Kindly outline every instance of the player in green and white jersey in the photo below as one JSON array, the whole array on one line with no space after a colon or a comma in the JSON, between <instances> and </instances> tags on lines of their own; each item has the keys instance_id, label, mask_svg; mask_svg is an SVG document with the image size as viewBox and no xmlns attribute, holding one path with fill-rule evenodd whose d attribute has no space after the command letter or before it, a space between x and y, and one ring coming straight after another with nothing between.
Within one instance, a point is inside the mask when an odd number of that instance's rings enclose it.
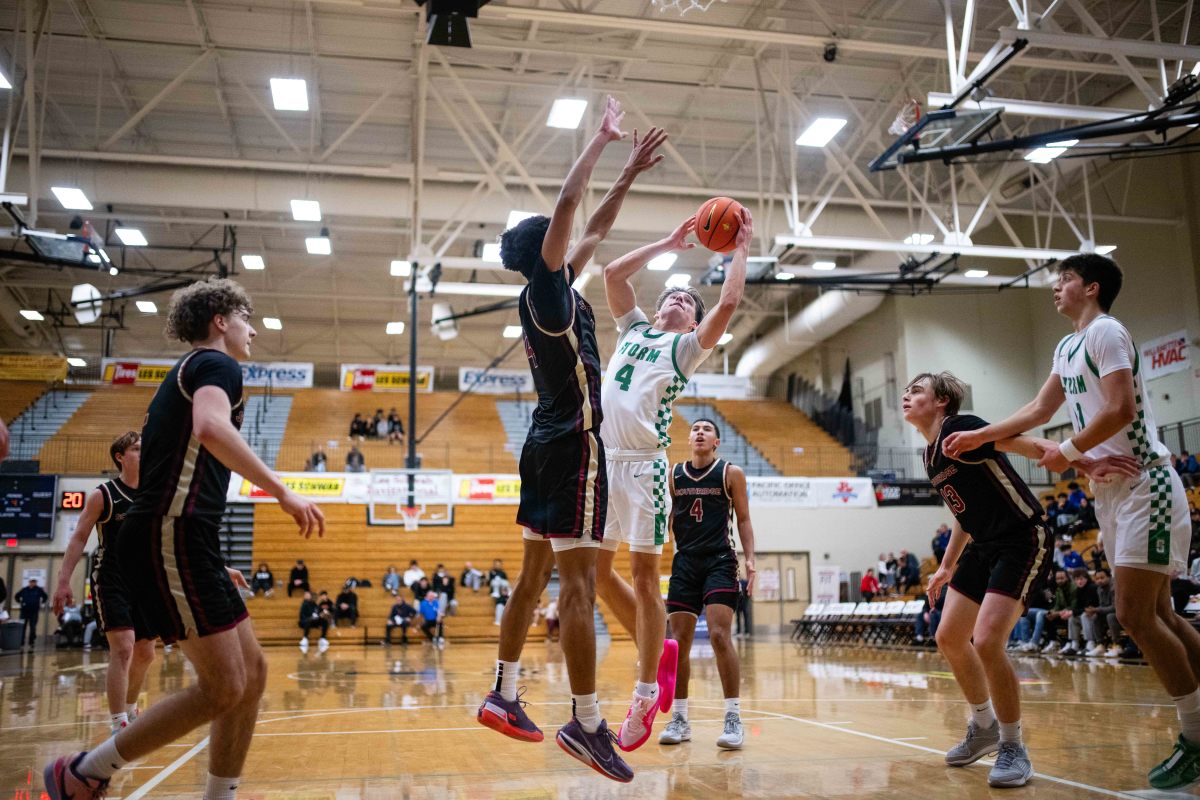
<instances>
[{"instance_id":1,"label":"player in green and white jersey","mask_svg":"<svg viewBox=\"0 0 1200 800\"><path fill-rule=\"evenodd\" d=\"M1200 634L1173 611L1169 590L1171 570L1185 571L1191 533L1185 490L1170 461L1170 452L1158 439L1154 416L1146 394L1138 351L1127 329L1108 313L1122 286L1123 274L1113 260L1094 254L1080 254L1063 261L1054 290L1055 309L1072 321L1075 330L1056 346L1050 376L1035 399L1006 420L972 432L955 433L945 440L943 449L950 457L1047 423L1062 404L1067 402L1075 436L1058 445L1046 444L1040 464L1059 472L1083 458L1132 459L1141 469L1136 477L1093 482L1097 516L1107 539L1109 558L1115 569L1118 619L1146 655L1158 678L1175 702L1182 730L1171 756L1149 772L1149 783L1158 790L1176 789L1200 780L1200 678L1193 665L1200 665Z\"/></svg>"},{"instance_id":2,"label":"player in green and white jersey","mask_svg":"<svg viewBox=\"0 0 1200 800\"><path fill-rule=\"evenodd\" d=\"M667 454L673 402L723 335L743 295L747 257L752 234L752 219L743 209L732 262L728 267L718 303L706 316L700 294L691 288L668 288L658 298L653 323L637 306L631 277L661 254L696 246L685 239L695 230L695 219L688 219L665 239L638 249L609 264L604 271L608 303L621 335L608 365L600 399L605 415L600 429L608 466L609 498L607 524L597 563L596 589L637 642L639 654L638 678L629 714L621 727L618 746L627 751L641 746L648 739L656 711L669 709L673 699L677 654L673 641L664 646L666 615L660 587L660 560L667 533L670 504ZM614 571L613 562L620 541L629 546L633 586Z\"/></svg>"}]
</instances>

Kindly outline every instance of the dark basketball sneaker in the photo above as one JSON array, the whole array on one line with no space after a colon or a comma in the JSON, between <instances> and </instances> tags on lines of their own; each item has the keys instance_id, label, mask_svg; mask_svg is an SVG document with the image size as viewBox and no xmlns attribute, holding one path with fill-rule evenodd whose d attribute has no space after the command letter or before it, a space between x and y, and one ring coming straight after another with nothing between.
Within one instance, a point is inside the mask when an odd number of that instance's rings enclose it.
<instances>
[{"instance_id":1,"label":"dark basketball sneaker","mask_svg":"<svg viewBox=\"0 0 1200 800\"><path fill-rule=\"evenodd\" d=\"M499 692L493 690L486 696L477 713L477 720L485 726L512 738L530 742L541 742L544 738L543 733L526 715L523 707L527 704L519 697L525 692L523 687L517 699L510 702L504 699Z\"/></svg>"},{"instance_id":2,"label":"dark basketball sneaker","mask_svg":"<svg viewBox=\"0 0 1200 800\"><path fill-rule=\"evenodd\" d=\"M53 800L101 800L105 795L110 781L81 776L76 770L86 753L82 752L72 756L62 756L46 766L43 773L47 795Z\"/></svg>"},{"instance_id":3,"label":"dark basketball sneaker","mask_svg":"<svg viewBox=\"0 0 1200 800\"><path fill-rule=\"evenodd\" d=\"M556 740L560 747L571 756L581 761L606 777L619 782L631 782L634 775L632 770L617 753L613 746L617 737L609 731L606 722L602 720L596 732L589 734L582 727L577 718L572 717L571 721L558 730Z\"/></svg>"}]
</instances>

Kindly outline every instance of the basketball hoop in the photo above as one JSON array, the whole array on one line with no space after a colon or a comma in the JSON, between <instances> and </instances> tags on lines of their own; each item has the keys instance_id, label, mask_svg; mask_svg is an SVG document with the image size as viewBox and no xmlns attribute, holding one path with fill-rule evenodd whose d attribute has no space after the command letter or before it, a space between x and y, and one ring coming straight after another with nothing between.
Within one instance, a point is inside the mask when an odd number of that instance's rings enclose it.
<instances>
[{"instance_id":1,"label":"basketball hoop","mask_svg":"<svg viewBox=\"0 0 1200 800\"><path fill-rule=\"evenodd\" d=\"M419 528L419 523L422 509L418 506L402 506L401 511L405 532L416 532Z\"/></svg>"},{"instance_id":2,"label":"basketball hoop","mask_svg":"<svg viewBox=\"0 0 1200 800\"><path fill-rule=\"evenodd\" d=\"M660 12L664 13L670 10L676 11L682 16L693 10L706 11L716 2L726 2L726 0L651 0L652 6L657 8Z\"/></svg>"},{"instance_id":3,"label":"basketball hoop","mask_svg":"<svg viewBox=\"0 0 1200 800\"><path fill-rule=\"evenodd\" d=\"M909 99L903 105L892 123L888 129L888 133L899 136L905 133L920 121L922 113L920 103L914 99Z\"/></svg>"}]
</instances>

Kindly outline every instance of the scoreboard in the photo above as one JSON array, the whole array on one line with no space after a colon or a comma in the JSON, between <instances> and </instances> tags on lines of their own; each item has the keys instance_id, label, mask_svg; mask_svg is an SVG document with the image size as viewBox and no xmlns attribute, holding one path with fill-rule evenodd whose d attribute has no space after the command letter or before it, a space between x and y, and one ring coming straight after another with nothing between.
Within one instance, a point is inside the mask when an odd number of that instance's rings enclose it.
<instances>
[{"instance_id":1,"label":"scoreboard","mask_svg":"<svg viewBox=\"0 0 1200 800\"><path fill-rule=\"evenodd\" d=\"M57 475L20 475L0 474L0 537L26 539L52 539L56 511Z\"/></svg>"}]
</instances>

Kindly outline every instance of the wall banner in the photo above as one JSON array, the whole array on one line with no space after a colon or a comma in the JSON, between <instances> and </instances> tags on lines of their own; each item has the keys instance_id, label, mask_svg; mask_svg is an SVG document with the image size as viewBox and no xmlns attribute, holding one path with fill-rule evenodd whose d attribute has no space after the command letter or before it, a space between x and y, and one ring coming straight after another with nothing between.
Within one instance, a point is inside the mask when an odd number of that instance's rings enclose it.
<instances>
[{"instance_id":1,"label":"wall banner","mask_svg":"<svg viewBox=\"0 0 1200 800\"><path fill-rule=\"evenodd\" d=\"M494 369L485 371L483 368L459 367L459 391L471 391L475 393L507 394L520 392L534 394L536 391L531 374L528 369Z\"/></svg>"},{"instance_id":2,"label":"wall banner","mask_svg":"<svg viewBox=\"0 0 1200 800\"><path fill-rule=\"evenodd\" d=\"M241 362L243 385L249 387L261 387L270 386L275 389L312 388L314 380L314 364L310 362Z\"/></svg>"},{"instance_id":3,"label":"wall banner","mask_svg":"<svg viewBox=\"0 0 1200 800\"><path fill-rule=\"evenodd\" d=\"M161 384L178 359L116 358L102 358L101 381L106 384L123 385L154 386Z\"/></svg>"},{"instance_id":4,"label":"wall banner","mask_svg":"<svg viewBox=\"0 0 1200 800\"><path fill-rule=\"evenodd\" d=\"M410 377L408 368L397 365L369 364L342 364L341 368L340 387L343 391L409 391ZM430 366L417 366L416 385L418 391L433 392L434 367Z\"/></svg>"},{"instance_id":5,"label":"wall banner","mask_svg":"<svg viewBox=\"0 0 1200 800\"><path fill-rule=\"evenodd\" d=\"M873 508L877 503L871 480L864 478L835 478L747 477L748 498L752 506L761 505L818 508Z\"/></svg>"},{"instance_id":6,"label":"wall banner","mask_svg":"<svg viewBox=\"0 0 1200 800\"><path fill-rule=\"evenodd\" d=\"M11 355L0 355L0 380L48 382L66 380L68 367L66 358L58 356L26 355L15 354Z\"/></svg>"},{"instance_id":7,"label":"wall banner","mask_svg":"<svg viewBox=\"0 0 1200 800\"><path fill-rule=\"evenodd\" d=\"M1144 381L1191 368L1188 333L1185 329L1143 343L1139 348L1140 364Z\"/></svg>"}]
</instances>

